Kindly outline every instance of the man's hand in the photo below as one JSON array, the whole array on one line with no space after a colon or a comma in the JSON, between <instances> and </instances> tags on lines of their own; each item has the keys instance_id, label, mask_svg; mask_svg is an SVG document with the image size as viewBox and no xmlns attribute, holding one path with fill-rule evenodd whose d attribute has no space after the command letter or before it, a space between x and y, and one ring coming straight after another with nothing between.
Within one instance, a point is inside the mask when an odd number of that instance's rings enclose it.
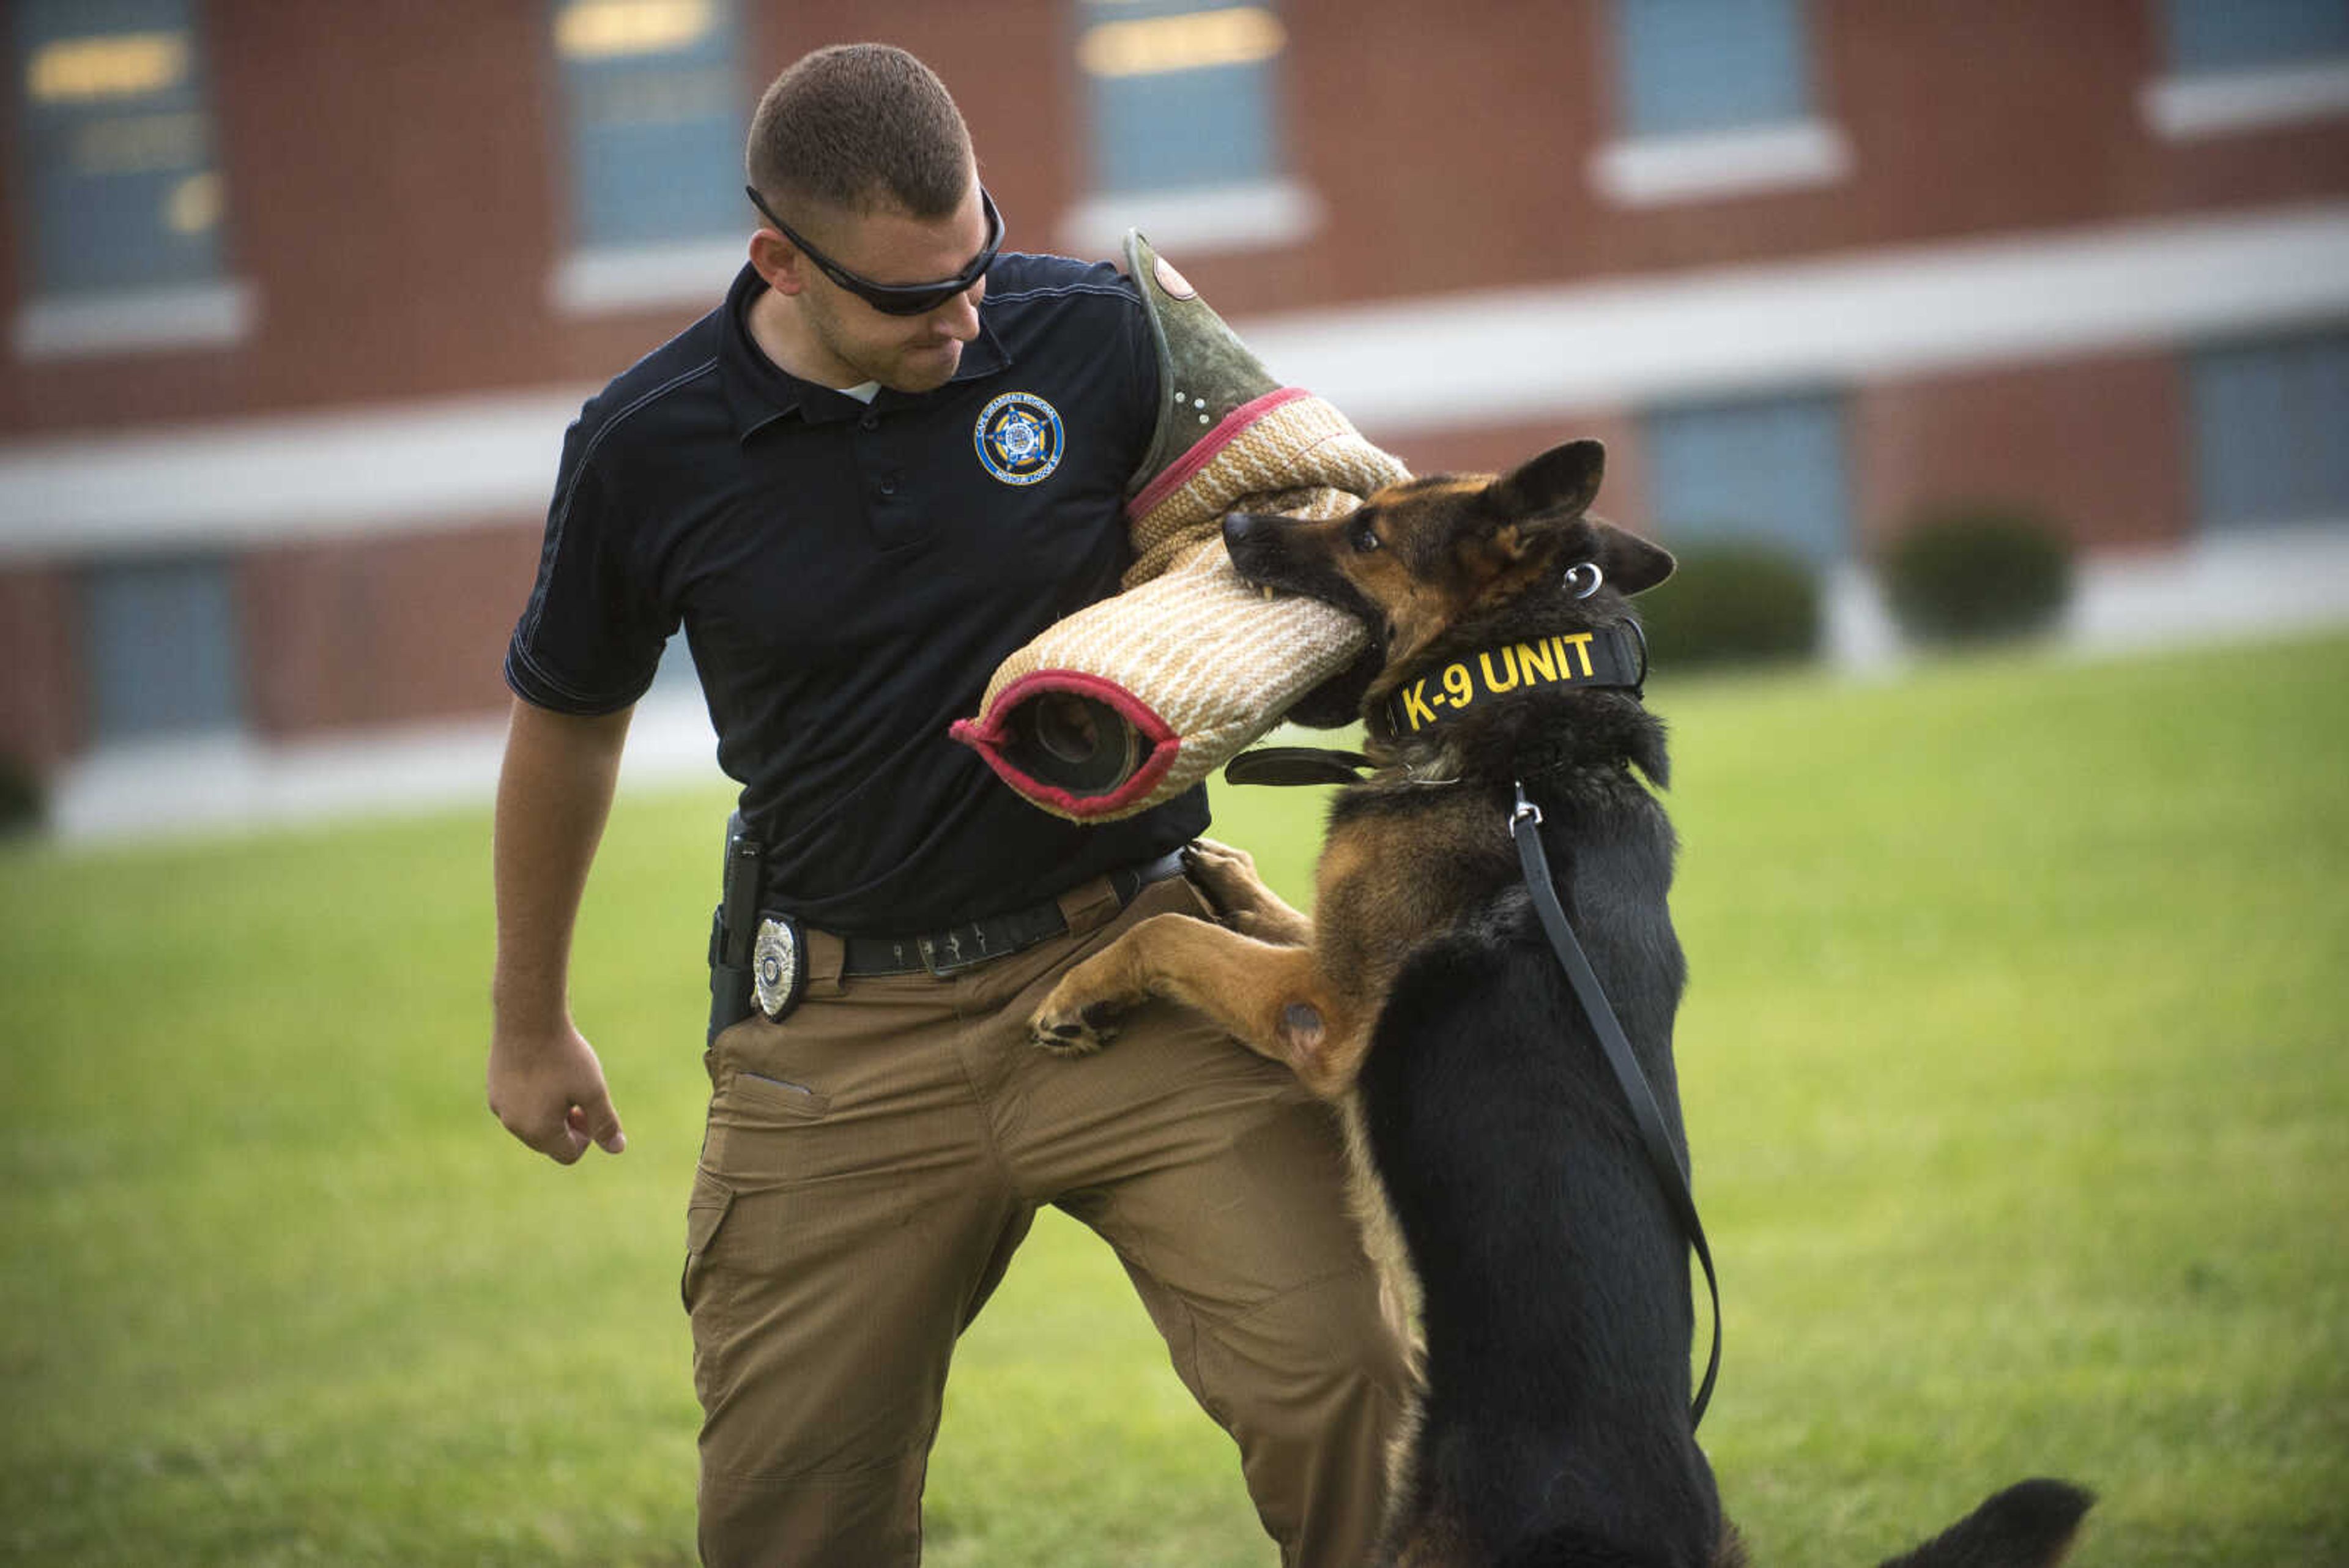
<instances>
[{"instance_id":1,"label":"man's hand","mask_svg":"<svg viewBox=\"0 0 2349 1568\"><path fill-rule=\"evenodd\" d=\"M503 1126L522 1142L565 1165L579 1160L590 1141L618 1154L626 1144L596 1055L571 1021L566 998L571 938L585 884L611 802L630 711L583 718L540 710L516 700L499 785L493 846L498 945L492 994L492 1035L487 1075L488 1104Z\"/></svg>"},{"instance_id":2,"label":"man's hand","mask_svg":"<svg viewBox=\"0 0 2349 1568\"><path fill-rule=\"evenodd\" d=\"M626 1138L595 1052L575 1028L565 1022L555 1033L528 1039L502 1031L493 1035L487 1075L488 1105L507 1130L523 1143L564 1165L576 1163L591 1142L616 1155L625 1151Z\"/></svg>"}]
</instances>

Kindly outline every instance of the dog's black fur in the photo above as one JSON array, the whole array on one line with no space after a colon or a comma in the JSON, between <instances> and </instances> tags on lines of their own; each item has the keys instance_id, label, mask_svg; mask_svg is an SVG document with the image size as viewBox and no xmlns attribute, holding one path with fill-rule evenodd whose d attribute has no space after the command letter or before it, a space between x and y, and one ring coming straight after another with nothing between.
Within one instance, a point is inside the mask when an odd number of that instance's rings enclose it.
<instances>
[{"instance_id":1,"label":"dog's black fur","mask_svg":"<svg viewBox=\"0 0 2349 1568\"><path fill-rule=\"evenodd\" d=\"M1392 985L1356 1084L1372 1166L1403 1238L1422 1296L1426 1381L1420 1429L1391 1513L1389 1550L1447 1562L1703 1565L1731 1560L1714 1480L1688 1422L1692 1322L1688 1245L1645 1157L1627 1103L1536 916L1506 826L1522 778L1564 906L1630 1041L1677 1148L1685 1148L1671 1040L1687 970L1667 907L1676 842L1664 810L1631 770L1667 782L1663 729L1632 693L1606 689L1539 691L1457 721L1444 741L1456 757L1457 792L1475 797L1492 830L1469 846L1452 838L1459 875L1476 885L1453 927L1416 951ZM1578 599L1549 572L1531 590L1452 624L1415 660L1420 668L1554 632L1594 629L1630 614L1622 587ZM1428 791L1351 789L1333 807L1331 832L1361 816L1418 816L1439 805ZM1670 568L1621 545L1614 566L1626 587ZM1604 563L1609 541L1593 535L1582 543Z\"/></svg>"},{"instance_id":2,"label":"dog's black fur","mask_svg":"<svg viewBox=\"0 0 2349 1568\"><path fill-rule=\"evenodd\" d=\"M1421 1432L1392 1515L1398 1543L1435 1526L1475 1538L1466 1562L1708 1563L1724 1537L1713 1475L1688 1423L1692 1317L1687 1244L1642 1152L1629 1110L1511 866L1455 928L1414 956L1391 991L1357 1084L1372 1164L1403 1237L1423 1303L1426 1383ZM1659 892L1671 875L1671 835L1649 794L1618 768L1600 765L1527 780L1562 899L1626 1029L1676 1144L1682 1141L1670 1034L1684 965ZM1490 792L1496 818L1510 805L1505 783Z\"/></svg>"}]
</instances>

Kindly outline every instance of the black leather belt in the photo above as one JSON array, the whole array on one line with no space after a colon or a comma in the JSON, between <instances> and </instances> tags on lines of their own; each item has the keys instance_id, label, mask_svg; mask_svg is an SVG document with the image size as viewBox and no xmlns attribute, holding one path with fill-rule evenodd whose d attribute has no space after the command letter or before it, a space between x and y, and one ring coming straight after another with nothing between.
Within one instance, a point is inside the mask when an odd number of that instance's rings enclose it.
<instances>
[{"instance_id":1,"label":"black leather belt","mask_svg":"<svg viewBox=\"0 0 2349 1568\"><path fill-rule=\"evenodd\" d=\"M978 966L1065 933L1068 928L1058 900L1044 900L1035 905L934 931L900 937L847 936L842 974L850 977L871 977L926 972L942 976ZM1107 875L1121 909L1145 887L1180 874L1184 866L1180 850L1152 862L1114 869Z\"/></svg>"}]
</instances>

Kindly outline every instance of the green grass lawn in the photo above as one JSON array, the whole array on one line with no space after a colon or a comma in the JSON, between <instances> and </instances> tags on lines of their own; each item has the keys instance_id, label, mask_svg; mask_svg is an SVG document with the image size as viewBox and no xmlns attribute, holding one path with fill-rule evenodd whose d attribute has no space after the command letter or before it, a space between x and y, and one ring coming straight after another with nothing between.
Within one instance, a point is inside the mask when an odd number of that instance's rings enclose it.
<instances>
[{"instance_id":1,"label":"green grass lawn","mask_svg":"<svg viewBox=\"0 0 2349 1568\"><path fill-rule=\"evenodd\" d=\"M2064 1473L2100 1490L2082 1564L2349 1563L2349 639L2104 665L1994 659L1868 687L1796 674L1656 685L1674 730L1684 866L1674 902L1693 975L1678 1041L1699 1182L1727 1302L1726 1367L1704 1434L1729 1502L1765 1564L1861 1564L1920 1537L2022 1474ZM577 1014L603 1053L631 1139L628 1154L563 1170L512 1144L484 1110L481 1085L491 939L486 814L119 852L0 852L0 1559L50 1563L690 1563L694 1411L676 1282L701 1109L702 946L724 800L703 794L625 801L609 832L579 940ZM929 1561L950 1567L1271 1564L1222 1437L1190 1407L1112 1258L1074 1225L1048 1217L963 1349L929 1488ZM1318 836L1319 793L1219 790L1219 828L1300 895Z\"/></svg>"}]
</instances>

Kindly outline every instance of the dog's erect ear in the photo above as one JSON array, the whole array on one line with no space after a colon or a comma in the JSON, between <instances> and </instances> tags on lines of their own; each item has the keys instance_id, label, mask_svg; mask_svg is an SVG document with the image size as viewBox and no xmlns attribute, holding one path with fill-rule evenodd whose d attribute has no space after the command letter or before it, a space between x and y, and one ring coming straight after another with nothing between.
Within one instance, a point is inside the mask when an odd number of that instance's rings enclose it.
<instances>
[{"instance_id":1,"label":"dog's erect ear","mask_svg":"<svg viewBox=\"0 0 2349 1568\"><path fill-rule=\"evenodd\" d=\"M1597 496L1603 473L1605 454L1602 443L1588 439L1562 443L1529 460L1493 483L1487 493L1488 503L1506 519L1525 521L1547 514L1563 522L1581 514Z\"/></svg>"},{"instance_id":2,"label":"dog's erect ear","mask_svg":"<svg viewBox=\"0 0 2349 1568\"><path fill-rule=\"evenodd\" d=\"M1627 597L1665 582L1676 568L1675 559L1669 552L1641 536L1598 518L1588 520L1598 539L1598 562L1608 583Z\"/></svg>"}]
</instances>

